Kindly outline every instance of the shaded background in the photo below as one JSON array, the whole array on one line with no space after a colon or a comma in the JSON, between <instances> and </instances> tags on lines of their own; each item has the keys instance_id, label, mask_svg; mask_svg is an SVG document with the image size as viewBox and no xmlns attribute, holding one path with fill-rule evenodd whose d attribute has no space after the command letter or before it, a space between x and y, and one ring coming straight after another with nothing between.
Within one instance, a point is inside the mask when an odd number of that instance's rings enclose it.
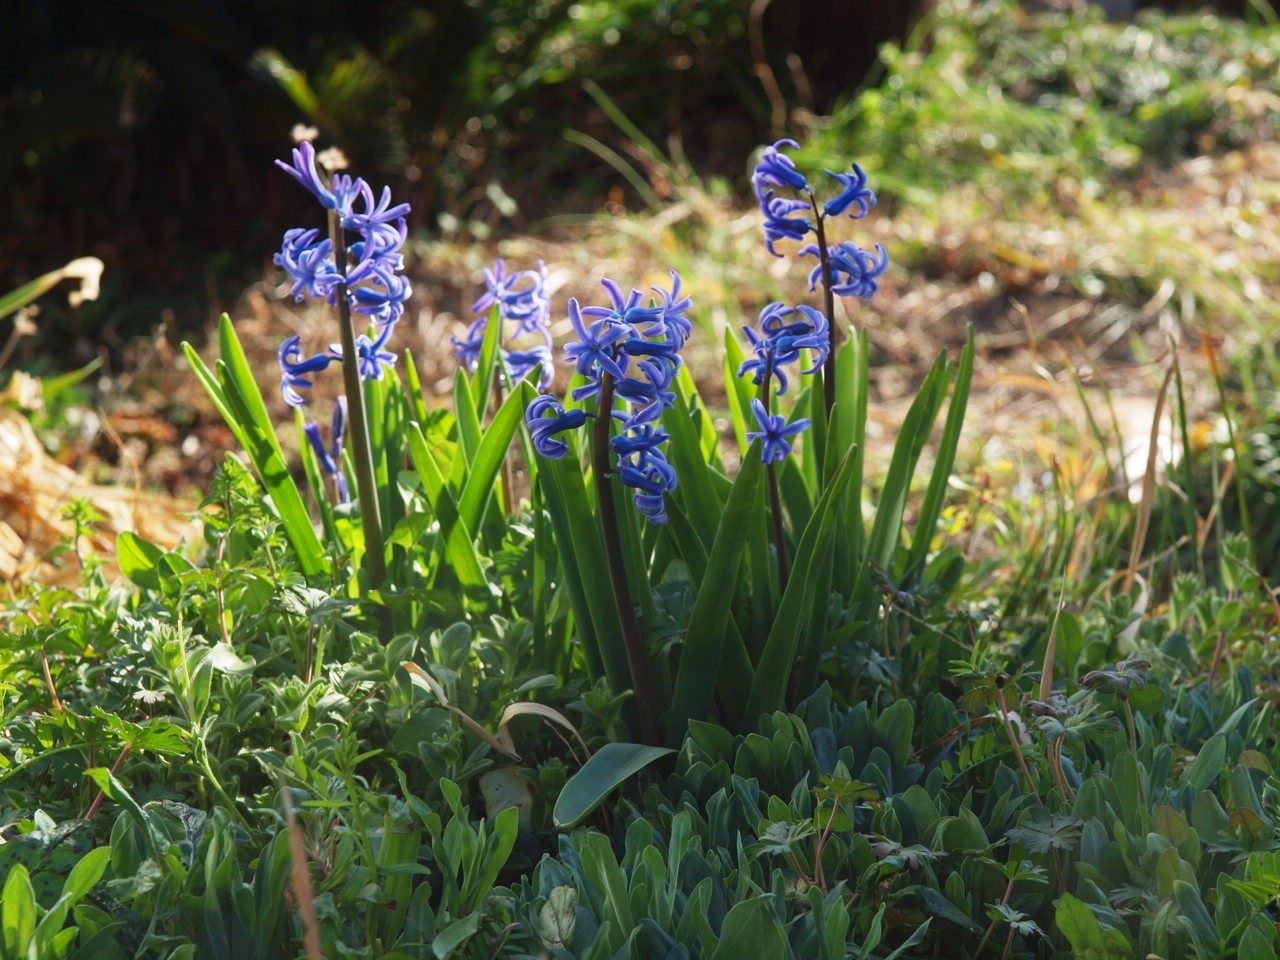
<instances>
[{"instance_id":1,"label":"shaded background","mask_svg":"<svg viewBox=\"0 0 1280 960\"><path fill-rule=\"evenodd\" d=\"M165 321L175 336L198 336L208 318L260 274L284 224L300 221L308 200L270 164L288 151L290 127L302 121L320 129L320 144L342 146L357 172L414 204L414 229L433 234L442 215L487 230L526 231L550 215L599 211L605 202L627 203L631 188L598 154L583 148L584 135L623 153L636 146L583 87L591 82L670 157L686 163L701 176L743 185L750 148L781 132L780 104L822 114L875 75L877 49L888 38L905 39L920 12L921 2L881 3L824 0L751 4L736 0L471 0L253 3L248 0L121 0L56 0L12 5L0 38L0 183L8 228L0 237L0 291L81 255L99 255L107 264L103 297L72 314L49 301L40 337L25 343L25 361L61 368Z\"/></svg>"}]
</instances>

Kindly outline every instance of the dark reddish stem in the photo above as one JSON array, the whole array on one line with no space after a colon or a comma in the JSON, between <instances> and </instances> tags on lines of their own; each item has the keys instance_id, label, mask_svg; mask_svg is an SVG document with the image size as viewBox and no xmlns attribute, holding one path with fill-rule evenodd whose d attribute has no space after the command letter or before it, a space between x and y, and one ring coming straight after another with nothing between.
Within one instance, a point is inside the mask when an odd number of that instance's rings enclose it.
<instances>
[{"instance_id":1,"label":"dark reddish stem","mask_svg":"<svg viewBox=\"0 0 1280 960\"><path fill-rule=\"evenodd\" d=\"M774 463L770 462L766 464L766 471L779 574L780 592L784 594L789 578L789 564L779 487ZM761 388L761 401L767 417L771 412L771 384L773 373L773 355L770 351L766 357L764 376Z\"/></svg>"},{"instance_id":2,"label":"dark reddish stem","mask_svg":"<svg viewBox=\"0 0 1280 960\"><path fill-rule=\"evenodd\" d=\"M656 697L647 652L637 617L626 570L612 488L610 481L610 445L614 383L612 375L602 371L593 447L593 462L602 532L607 562L635 696L642 737L646 744L659 745L660 735L656 712Z\"/></svg>"},{"instance_id":3,"label":"dark reddish stem","mask_svg":"<svg viewBox=\"0 0 1280 960\"><path fill-rule=\"evenodd\" d=\"M85 821L91 821L105 798L105 791L100 790L83 818ZM114 778L122 767L123 763L132 750L132 745L126 745L111 769L111 774Z\"/></svg>"},{"instance_id":4,"label":"dark reddish stem","mask_svg":"<svg viewBox=\"0 0 1280 960\"><path fill-rule=\"evenodd\" d=\"M828 324L828 352L823 368L824 408L829 421L835 402L836 329L834 313L834 285L828 248L825 236L824 216L819 207L816 197L811 191L809 196L815 219L818 252L821 266L824 295L824 309Z\"/></svg>"}]
</instances>

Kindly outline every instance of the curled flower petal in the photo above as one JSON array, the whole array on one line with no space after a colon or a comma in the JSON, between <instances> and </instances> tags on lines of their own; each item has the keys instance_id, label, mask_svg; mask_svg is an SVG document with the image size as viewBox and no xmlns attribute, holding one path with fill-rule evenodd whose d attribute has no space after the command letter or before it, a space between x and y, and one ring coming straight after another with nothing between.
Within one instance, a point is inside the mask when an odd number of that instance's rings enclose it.
<instances>
[{"instance_id":1,"label":"curled flower petal","mask_svg":"<svg viewBox=\"0 0 1280 960\"><path fill-rule=\"evenodd\" d=\"M618 476L622 483L634 489L633 500L649 522L655 524L665 524L668 518L665 509L665 492L677 488L677 474L658 448L643 449L632 457L619 458Z\"/></svg>"},{"instance_id":2,"label":"curled flower petal","mask_svg":"<svg viewBox=\"0 0 1280 960\"><path fill-rule=\"evenodd\" d=\"M809 219L795 216L798 212L810 210L810 205L802 201L782 198L769 191L761 201L761 208L765 215L764 230L767 250L775 257L783 256L774 248L774 243L783 239L801 240L815 228Z\"/></svg>"},{"instance_id":3,"label":"curled flower petal","mask_svg":"<svg viewBox=\"0 0 1280 960\"><path fill-rule=\"evenodd\" d=\"M585 412L579 409L567 411L555 398L542 394L534 399L526 410L525 421L530 431L535 449L540 455L549 459L560 459L569 452L568 444L555 435L581 426L588 420Z\"/></svg>"},{"instance_id":4,"label":"curled flower petal","mask_svg":"<svg viewBox=\"0 0 1280 960\"><path fill-rule=\"evenodd\" d=\"M791 158L780 152L782 147L798 148L798 143L789 139L780 139L765 149L755 167L752 180L757 197L763 202L765 198L767 186L783 187L803 191L809 191L808 181L796 168Z\"/></svg>"},{"instance_id":5,"label":"curled flower petal","mask_svg":"<svg viewBox=\"0 0 1280 960\"><path fill-rule=\"evenodd\" d=\"M873 191L866 187L867 176L858 163L853 163L853 173L841 174L828 170L827 174L838 181L843 191L824 205L824 213L829 216L838 216L850 208L854 208L850 215L854 219L865 217L876 204L876 197Z\"/></svg>"},{"instance_id":6,"label":"curled flower petal","mask_svg":"<svg viewBox=\"0 0 1280 960\"><path fill-rule=\"evenodd\" d=\"M828 321L821 312L807 305L792 308L777 301L765 307L760 316L760 331L747 327L744 331L752 347L753 355L744 361L738 371L738 377L751 372L753 383L762 384L767 371L777 378L777 395L785 394L789 384L784 368L799 361L803 349L813 350L816 354L814 365L803 372L807 374L814 372L825 362L830 349ZM802 319L789 320L798 313Z\"/></svg>"},{"instance_id":7,"label":"curled flower petal","mask_svg":"<svg viewBox=\"0 0 1280 960\"><path fill-rule=\"evenodd\" d=\"M297 391L301 389L308 389L313 386L313 381L306 375L326 369L333 359L329 354L321 353L299 360L292 359L301 356L300 337L295 334L284 341L278 351L278 361L282 371L281 391L286 403L294 407L302 407L307 400Z\"/></svg>"}]
</instances>

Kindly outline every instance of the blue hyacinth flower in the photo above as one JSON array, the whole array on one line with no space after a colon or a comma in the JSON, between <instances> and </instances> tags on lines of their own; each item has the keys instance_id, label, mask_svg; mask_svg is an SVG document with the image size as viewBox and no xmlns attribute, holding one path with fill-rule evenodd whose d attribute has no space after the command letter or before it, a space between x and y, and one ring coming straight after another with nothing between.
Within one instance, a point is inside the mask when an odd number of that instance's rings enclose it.
<instances>
[{"instance_id":1,"label":"blue hyacinth flower","mask_svg":"<svg viewBox=\"0 0 1280 960\"><path fill-rule=\"evenodd\" d=\"M861 248L853 242L846 241L828 248L828 255L832 276L832 290L835 295L868 299L879 290L877 279L884 274L889 264L887 253L883 245L877 243L874 254ZM810 274L810 290L814 290L822 278L822 268L820 263ZM817 244L810 244L799 251L800 255L820 256Z\"/></svg>"},{"instance_id":2,"label":"blue hyacinth flower","mask_svg":"<svg viewBox=\"0 0 1280 960\"><path fill-rule=\"evenodd\" d=\"M789 440L811 426L811 419L801 418L788 425L783 415L770 415L759 399L753 399L751 406L760 430L747 433L748 441L761 440L763 444L762 461L767 464L781 461L793 451Z\"/></svg>"}]
</instances>

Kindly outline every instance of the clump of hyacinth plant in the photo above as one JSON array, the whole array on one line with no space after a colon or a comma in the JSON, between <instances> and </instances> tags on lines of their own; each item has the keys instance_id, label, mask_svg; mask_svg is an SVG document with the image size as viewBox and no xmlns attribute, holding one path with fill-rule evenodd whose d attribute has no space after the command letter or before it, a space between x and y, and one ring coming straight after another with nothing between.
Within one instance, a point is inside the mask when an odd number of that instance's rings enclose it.
<instances>
[{"instance_id":1,"label":"clump of hyacinth plant","mask_svg":"<svg viewBox=\"0 0 1280 960\"><path fill-rule=\"evenodd\" d=\"M610 300L610 305L582 307L572 298L567 313L578 339L566 344L564 353L584 383L571 391L573 401L595 400L594 414L580 408L568 409L551 395L540 394L528 406L525 419L538 455L557 460L571 453L563 434L594 420L590 459L597 486L601 533L644 740L657 744L660 735L649 655L637 618L626 568L618 517L609 481L614 479L632 491L634 504L652 525L667 522L666 495L677 487L677 474L663 451L670 438L661 425L662 413L675 403L674 381L682 363L680 352L693 329L686 313L693 307L691 298L683 296L681 278L672 270L672 288L652 287L659 300L642 306L642 294L635 289L624 295L621 287L609 278L602 281Z\"/></svg>"},{"instance_id":2,"label":"clump of hyacinth plant","mask_svg":"<svg viewBox=\"0 0 1280 960\"><path fill-rule=\"evenodd\" d=\"M344 434L348 428L365 544L365 561L371 587L379 587L386 579L384 543L374 469L361 380L381 378L396 356L386 347L410 293L410 284L402 275L409 204L394 204L388 187L377 198L366 181L339 172L328 178L320 172L312 143L303 140L292 152L292 162L276 164L310 192L328 213L327 233L311 227L287 230L275 261L293 280L291 291L297 300L320 299L337 308L340 341L309 357L303 357L298 335L286 338L279 351L282 393L286 402L298 409L307 402L301 391L313 386L312 376L336 361L342 365L345 397L335 412L329 447L325 447L318 425L309 421L305 431L320 464L342 498L347 495L342 459ZM356 334L354 319L363 317L367 332Z\"/></svg>"}]
</instances>

